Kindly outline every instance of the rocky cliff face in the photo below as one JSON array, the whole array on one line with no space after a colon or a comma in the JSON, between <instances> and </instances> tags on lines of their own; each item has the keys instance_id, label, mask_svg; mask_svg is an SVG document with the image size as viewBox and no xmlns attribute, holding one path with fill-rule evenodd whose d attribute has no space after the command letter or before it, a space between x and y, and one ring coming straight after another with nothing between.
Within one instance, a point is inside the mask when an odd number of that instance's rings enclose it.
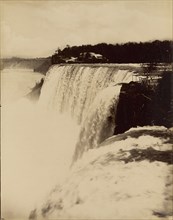
<instances>
[{"instance_id":1,"label":"rocky cliff face","mask_svg":"<svg viewBox=\"0 0 173 220\"><path fill-rule=\"evenodd\" d=\"M128 130L129 128L134 127L147 125L151 125L152 121L151 110L152 100L154 93L154 91L150 88L143 84L135 82L131 82L127 84L123 84L121 90L119 98L119 102L117 108L115 125L116 125L115 129L114 134L117 134L122 133Z\"/></svg>"},{"instance_id":2,"label":"rocky cliff face","mask_svg":"<svg viewBox=\"0 0 173 220\"><path fill-rule=\"evenodd\" d=\"M30 93L26 95L26 99L27 98L32 101L35 102L37 102L39 98L41 93L41 89L44 82L44 78L43 78L39 81L41 82L36 83L36 85L32 88Z\"/></svg>"},{"instance_id":3,"label":"rocky cliff face","mask_svg":"<svg viewBox=\"0 0 173 220\"><path fill-rule=\"evenodd\" d=\"M159 83L158 88L157 86L155 97L153 103L153 117L156 125L163 125L169 128L173 126L173 72L167 72L165 73L164 73L162 78Z\"/></svg>"},{"instance_id":4,"label":"rocky cliff face","mask_svg":"<svg viewBox=\"0 0 173 220\"><path fill-rule=\"evenodd\" d=\"M173 89L172 91L173 73L171 72L164 73L162 78L159 82L157 87L150 86L146 84L142 83L135 82L131 82L127 84L123 84L121 89L118 106L117 107L116 114L115 129L114 134L122 133L132 127L142 126L149 125L155 125L164 126L168 128L173 127Z\"/></svg>"}]
</instances>

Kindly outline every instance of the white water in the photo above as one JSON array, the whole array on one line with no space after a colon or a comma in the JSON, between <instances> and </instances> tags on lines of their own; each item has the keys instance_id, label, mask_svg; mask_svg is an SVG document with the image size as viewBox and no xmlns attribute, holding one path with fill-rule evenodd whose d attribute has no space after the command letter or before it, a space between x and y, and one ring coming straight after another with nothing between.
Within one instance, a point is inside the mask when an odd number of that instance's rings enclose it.
<instances>
[{"instance_id":1,"label":"white water","mask_svg":"<svg viewBox=\"0 0 173 220\"><path fill-rule=\"evenodd\" d=\"M73 65L65 66L60 66L56 65L50 69L45 80L41 94L39 103L42 108L53 111L58 112L65 112L70 113L73 118L80 124L85 118L87 114L88 108L92 103L98 92L109 86L124 82L130 82L132 79L133 72L129 72L128 70L120 70L116 67L93 67Z\"/></svg>"},{"instance_id":2,"label":"white water","mask_svg":"<svg viewBox=\"0 0 173 220\"><path fill-rule=\"evenodd\" d=\"M80 144L79 132L81 123L82 140L88 140L83 148L89 149L95 147L102 141L113 134L113 124L114 118L109 124L108 118L113 117L112 110L113 104L117 104L120 86L112 86L118 83L131 81L132 77L132 73L127 71L119 70L113 67L84 67L83 66L54 66L47 75L41 94L40 100L37 106L24 99L19 100L13 104L7 105L3 105L2 110L2 208L2 212L4 219L22 219L27 218L29 213L43 198L55 184L62 181L68 172L68 168L71 162L75 150L76 142L78 142L78 149ZM13 72L14 77L21 80L21 87L16 87L18 84L8 81L8 75L3 82L4 87L2 91L8 91L10 99L8 99L4 92L1 94L4 99L2 103L13 102L28 92L28 81L29 75L21 75ZM106 129L107 123L111 126ZM94 123L94 117L98 117ZM86 132L82 131L83 127ZM9 72L11 78L12 73Z\"/></svg>"},{"instance_id":3,"label":"white water","mask_svg":"<svg viewBox=\"0 0 173 220\"><path fill-rule=\"evenodd\" d=\"M103 141L107 138L113 135L115 126L115 119L116 109L118 102L121 86L119 85L117 86L110 86L104 89L100 92L98 93L90 107L88 109L87 115L85 119L81 125L79 137L76 147L73 160L75 161L77 159L86 151L91 148L95 148Z\"/></svg>"},{"instance_id":4,"label":"white water","mask_svg":"<svg viewBox=\"0 0 173 220\"><path fill-rule=\"evenodd\" d=\"M78 124L81 124L80 132L74 156L74 161L83 154L83 152L91 148L95 148L104 140L114 134L116 106L117 105L121 86L116 84L131 82L133 73L127 70L120 70L116 67L108 67L71 65L65 66L60 66L56 65L49 70L42 89L39 102L39 106L52 114L65 113L69 114Z\"/></svg>"},{"instance_id":5,"label":"white water","mask_svg":"<svg viewBox=\"0 0 173 220\"><path fill-rule=\"evenodd\" d=\"M5 218L10 218L23 219L28 216L29 211L38 204L55 184L63 179L69 166L69 161L71 161L71 156L74 151L75 142L76 140L77 128L66 116L61 116L54 118L49 115L43 114L36 107L26 100L25 99L7 108L2 108L2 141L1 139L2 146L1 150L2 156L2 210Z\"/></svg>"}]
</instances>

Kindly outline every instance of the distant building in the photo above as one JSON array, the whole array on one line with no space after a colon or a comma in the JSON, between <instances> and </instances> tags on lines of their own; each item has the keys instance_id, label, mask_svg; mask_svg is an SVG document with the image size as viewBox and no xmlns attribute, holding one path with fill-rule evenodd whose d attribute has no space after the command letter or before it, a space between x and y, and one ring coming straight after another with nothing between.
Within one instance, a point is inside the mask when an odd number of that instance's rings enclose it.
<instances>
[{"instance_id":1,"label":"distant building","mask_svg":"<svg viewBox=\"0 0 173 220\"><path fill-rule=\"evenodd\" d=\"M93 52L83 52L85 53L80 53L80 58L84 58L93 59L93 58L98 59L103 59L103 56L101 54L97 54Z\"/></svg>"},{"instance_id":2,"label":"distant building","mask_svg":"<svg viewBox=\"0 0 173 220\"><path fill-rule=\"evenodd\" d=\"M78 58L76 57L72 57L70 58L66 58L65 61L67 63L73 63L77 62Z\"/></svg>"},{"instance_id":3,"label":"distant building","mask_svg":"<svg viewBox=\"0 0 173 220\"><path fill-rule=\"evenodd\" d=\"M90 52L90 56L95 58L98 59L103 59L103 56L101 54L97 54L92 52Z\"/></svg>"},{"instance_id":4,"label":"distant building","mask_svg":"<svg viewBox=\"0 0 173 220\"><path fill-rule=\"evenodd\" d=\"M93 53L95 52L83 52L85 53L80 53L79 58L80 61L87 62L92 62L90 63L95 62L105 62L106 60L107 59L102 56L104 55Z\"/></svg>"}]
</instances>

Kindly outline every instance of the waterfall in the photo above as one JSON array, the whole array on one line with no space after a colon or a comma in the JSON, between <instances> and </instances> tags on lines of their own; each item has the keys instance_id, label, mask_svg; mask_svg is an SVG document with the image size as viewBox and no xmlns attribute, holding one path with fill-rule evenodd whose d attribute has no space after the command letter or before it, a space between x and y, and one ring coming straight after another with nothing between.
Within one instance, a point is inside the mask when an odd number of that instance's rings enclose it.
<instances>
[{"instance_id":1,"label":"waterfall","mask_svg":"<svg viewBox=\"0 0 173 220\"><path fill-rule=\"evenodd\" d=\"M129 194L133 200L138 193L134 194L129 190L129 183L134 184L134 173L138 173L135 177L141 187L143 179L139 182L140 171L146 169L145 178L149 180L145 189L141 194L141 198L146 195L146 199L150 199L147 194L151 179L159 182L161 189L164 183L160 181L160 170L167 164L158 165L170 158L166 145L171 146L171 131L164 130L169 133L170 139L163 133L164 139L160 134L157 127L141 128L113 137L116 130L125 131L133 126L144 125L145 119L150 119L147 114L148 106L153 101L148 98L151 92L142 85L131 83L133 72L122 66L97 66L90 64L74 64L72 65L58 65L52 66L46 75L38 102L32 102L25 97L9 105L2 106L2 156L1 164L2 168L2 215L4 219L28 219L29 211L33 210L31 217L35 215L41 220L44 214L45 218L84 218L88 217L97 218L101 216L99 208L104 209L105 204L109 204L104 211L106 220L113 216L112 209L116 212L122 207L120 217L124 217L124 200L129 206ZM165 82L164 86L158 94L158 99L164 102L165 88L168 92ZM153 172L148 176L148 169L154 170L158 169L157 175L153 178ZM156 200L158 199L155 190L151 188ZM7 82L11 82L11 75L5 74L8 78ZM118 194L120 187L122 191L121 198ZM151 158L150 152L158 155ZM121 206L115 206L119 200ZM132 206L136 207L136 203L132 201ZM118 195L113 200L111 195ZM45 199L47 203L40 206ZM46 198L52 188L51 195ZM8 88L13 91L10 83ZM130 173L132 174L130 178L126 178ZM98 214L93 204L97 206ZM27 77L22 74L24 81ZM141 164L137 172L136 167ZM157 203L153 210L157 210ZM144 210L143 205L139 211ZM150 129L149 133L144 130ZM110 189L109 194L106 189ZM156 128L157 133L153 132ZM166 111L161 114L165 115Z\"/></svg>"},{"instance_id":2,"label":"waterfall","mask_svg":"<svg viewBox=\"0 0 173 220\"><path fill-rule=\"evenodd\" d=\"M68 114L80 127L79 138L76 145L76 148L73 159L74 161L82 155L84 151L92 148L96 148L101 142L112 135L115 127L115 118L116 108L121 87L120 83L124 82L127 83L131 81L133 73L127 70L122 70L116 66L96 66L92 65L88 66L84 65L54 65L48 72L42 88L39 102L39 106L52 114L60 114L58 113Z\"/></svg>"},{"instance_id":3,"label":"waterfall","mask_svg":"<svg viewBox=\"0 0 173 220\"><path fill-rule=\"evenodd\" d=\"M126 70L121 70L117 67L100 67L96 66L66 65L62 66L58 65L54 65L48 72L42 89L40 98L39 103L42 107L44 109L50 110L57 113L57 111L63 113L67 112L72 116L79 125L84 120L87 114L88 107L91 105L98 92L111 85L123 82L131 82L133 73Z\"/></svg>"},{"instance_id":4,"label":"waterfall","mask_svg":"<svg viewBox=\"0 0 173 220\"><path fill-rule=\"evenodd\" d=\"M77 143L73 159L73 162L77 159L82 155L84 151L86 151L91 148L95 148L103 141L107 138L113 135L115 126L115 117L116 109L118 102L119 95L121 87L121 85L116 85L118 86L114 86L108 87L99 92L91 106L89 107L87 116L81 126L78 143Z\"/></svg>"}]
</instances>

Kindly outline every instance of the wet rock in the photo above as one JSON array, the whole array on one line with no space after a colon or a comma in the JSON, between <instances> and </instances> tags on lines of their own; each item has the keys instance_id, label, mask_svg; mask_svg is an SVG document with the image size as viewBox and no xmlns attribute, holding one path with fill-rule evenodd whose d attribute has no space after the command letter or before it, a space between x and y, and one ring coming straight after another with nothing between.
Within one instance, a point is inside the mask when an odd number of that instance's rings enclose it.
<instances>
[{"instance_id":1,"label":"wet rock","mask_svg":"<svg viewBox=\"0 0 173 220\"><path fill-rule=\"evenodd\" d=\"M42 86L44 82L44 81L43 77L40 82L36 83L36 85L32 88L30 93L26 95L26 99L27 98L30 100L35 102L38 101L38 100L40 96Z\"/></svg>"},{"instance_id":2,"label":"wet rock","mask_svg":"<svg viewBox=\"0 0 173 220\"><path fill-rule=\"evenodd\" d=\"M114 135L115 134L123 133L132 127L142 126L147 125L151 125L152 123L152 117L151 108L153 95L154 91L150 88L145 85L145 84L135 82L131 82L127 84L123 84L121 90L119 98L119 102L117 108L116 115Z\"/></svg>"}]
</instances>

